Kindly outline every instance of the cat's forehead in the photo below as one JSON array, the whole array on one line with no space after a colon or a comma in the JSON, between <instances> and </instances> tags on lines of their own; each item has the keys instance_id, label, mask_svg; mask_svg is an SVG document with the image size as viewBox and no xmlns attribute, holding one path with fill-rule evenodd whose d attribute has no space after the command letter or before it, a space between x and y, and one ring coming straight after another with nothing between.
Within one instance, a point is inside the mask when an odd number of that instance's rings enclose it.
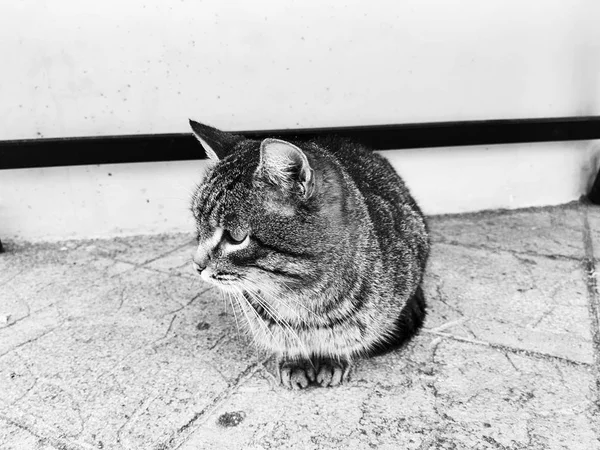
<instances>
[{"instance_id":1,"label":"cat's forehead","mask_svg":"<svg viewBox=\"0 0 600 450\"><path fill-rule=\"evenodd\" d=\"M194 197L192 208L194 216L199 225L213 229L220 226L225 226L229 224L236 224L245 219L250 209L253 202L253 193L251 184L243 177L220 176L222 177L213 177L199 187Z\"/></svg>"},{"instance_id":2,"label":"cat's forehead","mask_svg":"<svg viewBox=\"0 0 600 450\"><path fill-rule=\"evenodd\" d=\"M259 154L259 149L249 144L242 146L241 143L239 149L217 163L209 172L205 178L204 184L213 185L217 188L222 188L229 187L250 179L258 164Z\"/></svg>"}]
</instances>

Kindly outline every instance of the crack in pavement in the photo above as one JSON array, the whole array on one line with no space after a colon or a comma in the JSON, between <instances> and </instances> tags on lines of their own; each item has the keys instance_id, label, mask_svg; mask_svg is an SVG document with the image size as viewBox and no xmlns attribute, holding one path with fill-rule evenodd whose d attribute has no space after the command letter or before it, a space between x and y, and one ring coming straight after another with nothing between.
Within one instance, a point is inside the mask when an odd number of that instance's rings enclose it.
<instances>
[{"instance_id":1,"label":"crack in pavement","mask_svg":"<svg viewBox=\"0 0 600 450\"><path fill-rule=\"evenodd\" d=\"M127 288L123 287L120 289L120 293L119 295L120 299L119 304L117 308L117 311L121 310L121 309L123 306L125 299L125 293L126 289Z\"/></svg>"},{"instance_id":2,"label":"crack in pavement","mask_svg":"<svg viewBox=\"0 0 600 450\"><path fill-rule=\"evenodd\" d=\"M0 407L0 409L4 409L9 408L19 403L37 386L38 380L39 379L35 378L32 384L26 389L24 393L14 400L8 403L4 403L7 405L4 408ZM0 399L0 402L2 402L2 399Z\"/></svg>"},{"instance_id":3,"label":"crack in pavement","mask_svg":"<svg viewBox=\"0 0 600 450\"><path fill-rule=\"evenodd\" d=\"M230 337L229 334L222 334L221 336L216 339L212 345L208 347L208 350L211 351L213 350L228 338Z\"/></svg>"},{"instance_id":4,"label":"crack in pavement","mask_svg":"<svg viewBox=\"0 0 600 450\"><path fill-rule=\"evenodd\" d=\"M202 297L204 293L210 289L210 287L206 287L198 293L191 298L187 303L183 304L182 304L177 301L166 291L165 291L168 297L175 303L181 304L179 305L181 306L173 310L167 312L162 315L161 317L167 316L168 315L177 313L183 310L189 306L201 297Z\"/></svg>"},{"instance_id":5,"label":"crack in pavement","mask_svg":"<svg viewBox=\"0 0 600 450\"><path fill-rule=\"evenodd\" d=\"M84 396L77 389L66 384L58 379L54 379L46 377L34 372L26 367L27 370L34 379L34 381L30 387L17 399L10 404L12 405L16 405L30 392L37 386L52 387L67 397L68 397L70 407L70 411L74 412L77 416L79 420L77 432L69 433L71 438L78 438L85 430L86 419L82 411L84 410L85 400ZM11 413L14 413L18 407L10 410ZM72 425L74 421L69 421L70 425ZM54 400L56 394L51 396Z\"/></svg>"},{"instance_id":6,"label":"crack in pavement","mask_svg":"<svg viewBox=\"0 0 600 450\"><path fill-rule=\"evenodd\" d=\"M422 333L434 335L460 342L487 347L493 349L514 354L524 355L538 359L542 359L552 361L560 361L574 366L583 367L591 367L592 365L588 363L578 361L574 361L563 357L540 352L513 347L501 344L494 343L452 335L453 334L433 330L431 329L423 329L419 332Z\"/></svg>"},{"instance_id":7,"label":"crack in pavement","mask_svg":"<svg viewBox=\"0 0 600 450\"><path fill-rule=\"evenodd\" d=\"M515 364L510 357L508 353L504 353L505 358L507 359L510 364L518 373L522 374L522 372Z\"/></svg>"},{"instance_id":8,"label":"crack in pavement","mask_svg":"<svg viewBox=\"0 0 600 450\"><path fill-rule=\"evenodd\" d=\"M177 317L177 314L174 314L170 321L170 322L166 331L161 339L159 339L156 341L154 342L157 342L168 337L169 334L172 329L173 325L174 322Z\"/></svg>"},{"instance_id":9,"label":"crack in pavement","mask_svg":"<svg viewBox=\"0 0 600 450\"><path fill-rule=\"evenodd\" d=\"M146 265L164 257L174 253L178 251L183 248L190 246L192 243L191 239L190 242L187 242L178 246L173 249L148 260L143 263L142 265Z\"/></svg>"},{"instance_id":10,"label":"crack in pavement","mask_svg":"<svg viewBox=\"0 0 600 450\"><path fill-rule=\"evenodd\" d=\"M36 341L53 332L57 329L61 327L64 323L61 323L56 326L44 332L39 335L18 344L1 354L0 353L0 358L1 358L23 346Z\"/></svg>"},{"instance_id":11,"label":"crack in pavement","mask_svg":"<svg viewBox=\"0 0 600 450\"><path fill-rule=\"evenodd\" d=\"M554 313L558 307L558 305L554 304L553 304L536 319L526 325L527 328L536 329L543 321Z\"/></svg>"},{"instance_id":12,"label":"crack in pavement","mask_svg":"<svg viewBox=\"0 0 600 450\"><path fill-rule=\"evenodd\" d=\"M436 368L440 366L436 360L440 345L442 341L440 337L431 341L430 348L431 353L430 357L431 377L432 379L425 381L424 388L429 389L434 399L432 407L435 414L439 420L443 421L456 423L456 421L442 410L444 405L442 405L443 397L439 392L436 382L439 381L438 374Z\"/></svg>"},{"instance_id":13,"label":"crack in pavement","mask_svg":"<svg viewBox=\"0 0 600 450\"><path fill-rule=\"evenodd\" d=\"M199 276L192 274L188 275L183 273L169 271L167 270L163 270L151 267L144 265L134 265L131 263L127 263L132 265L132 268L127 270L144 269L155 273L181 278L188 280L194 280L198 279L199 281Z\"/></svg>"},{"instance_id":14,"label":"crack in pavement","mask_svg":"<svg viewBox=\"0 0 600 450\"><path fill-rule=\"evenodd\" d=\"M139 404L134 410L121 425L116 432L116 442L120 445L122 444L121 440L121 436L125 427L133 422L135 423L142 412L148 409L154 401L156 401L160 396L157 392L155 394L145 398Z\"/></svg>"},{"instance_id":15,"label":"crack in pavement","mask_svg":"<svg viewBox=\"0 0 600 450\"><path fill-rule=\"evenodd\" d=\"M15 274L11 276L4 280L0 281L0 287L5 285L7 284L16 278L30 268L26 267L22 269Z\"/></svg>"},{"instance_id":16,"label":"crack in pavement","mask_svg":"<svg viewBox=\"0 0 600 450\"><path fill-rule=\"evenodd\" d=\"M61 435L61 432L48 426L41 426L38 422L35 427L27 423L0 414L0 420L29 434L37 438L40 443L49 444L53 447L60 450L97 450L97 447L78 440L69 439Z\"/></svg>"},{"instance_id":17,"label":"crack in pavement","mask_svg":"<svg viewBox=\"0 0 600 450\"><path fill-rule=\"evenodd\" d=\"M538 252L511 250L483 244L472 244L464 243L454 240L448 240L441 238L433 241L433 245L437 244L441 244L478 250L491 250L500 253L510 254L516 257L525 256L543 258L554 260L574 261L579 263L580 259L574 256L537 253Z\"/></svg>"},{"instance_id":18,"label":"crack in pavement","mask_svg":"<svg viewBox=\"0 0 600 450\"><path fill-rule=\"evenodd\" d=\"M229 387L220 393L206 406L201 410L193 415L187 422L176 430L169 439L155 446L156 449L166 450L167 449L176 450L182 446L202 422L202 419L207 417L224 403L241 385L264 367L263 365L272 357L270 356L251 364L239 374Z\"/></svg>"},{"instance_id":19,"label":"crack in pavement","mask_svg":"<svg viewBox=\"0 0 600 450\"><path fill-rule=\"evenodd\" d=\"M439 276L433 274L432 277L438 279L435 285L436 299L445 305L452 310L459 314L459 315L464 317L466 315L462 311L459 306L453 305L448 303L443 292L443 282Z\"/></svg>"},{"instance_id":20,"label":"crack in pavement","mask_svg":"<svg viewBox=\"0 0 600 450\"><path fill-rule=\"evenodd\" d=\"M103 256L104 258L114 260L112 261L119 262L129 264L135 267L140 268L145 266L153 262L162 258L178 251L187 246L191 246L191 241L184 244L178 245L178 246L147 260L140 262L134 262L123 259L118 256L114 257L110 256ZM128 245L130 248L132 246Z\"/></svg>"}]
</instances>

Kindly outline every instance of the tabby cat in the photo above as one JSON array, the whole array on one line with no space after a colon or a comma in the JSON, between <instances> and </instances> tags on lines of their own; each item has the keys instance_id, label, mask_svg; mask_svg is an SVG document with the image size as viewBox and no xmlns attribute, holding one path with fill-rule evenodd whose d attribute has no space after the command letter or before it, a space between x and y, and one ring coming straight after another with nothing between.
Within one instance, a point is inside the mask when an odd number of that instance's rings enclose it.
<instances>
[{"instance_id":1,"label":"tabby cat","mask_svg":"<svg viewBox=\"0 0 600 450\"><path fill-rule=\"evenodd\" d=\"M398 346L411 337L422 325L426 307L421 284L430 246L425 218L405 185L386 159L359 144L333 137L294 143L272 138L255 141L189 120L193 131L213 163L193 196L192 210L197 226L198 248L193 260L194 267L204 280L214 284L227 293L238 316L244 317L245 327L257 345L277 354L279 378L284 386L295 389L305 388L311 384L326 386L338 385L347 379L352 361L358 357L376 354Z\"/></svg>"}]
</instances>

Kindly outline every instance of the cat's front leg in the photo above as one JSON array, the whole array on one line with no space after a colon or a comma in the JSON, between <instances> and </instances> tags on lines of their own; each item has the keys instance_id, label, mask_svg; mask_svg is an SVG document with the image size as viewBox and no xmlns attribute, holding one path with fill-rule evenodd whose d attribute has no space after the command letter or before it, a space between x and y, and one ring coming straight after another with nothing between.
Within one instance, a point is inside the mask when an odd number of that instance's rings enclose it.
<instances>
[{"instance_id":1,"label":"cat's front leg","mask_svg":"<svg viewBox=\"0 0 600 450\"><path fill-rule=\"evenodd\" d=\"M351 362L347 359L342 357L338 358L324 357L320 357L314 361L316 369L316 376L315 380L316 384L322 387L338 386L348 380L351 367Z\"/></svg>"},{"instance_id":2,"label":"cat's front leg","mask_svg":"<svg viewBox=\"0 0 600 450\"><path fill-rule=\"evenodd\" d=\"M308 359L303 359L280 357L277 363L279 378L282 385L289 389L305 389L316 380L316 368L312 361Z\"/></svg>"},{"instance_id":3,"label":"cat's front leg","mask_svg":"<svg viewBox=\"0 0 600 450\"><path fill-rule=\"evenodd\" d=\"M348 380L351 367L351 363L347 358L319 357L313 358L312 360L304 359L280 357L277 363L279 378L282 385L289 389L293 389L298 390L307 388L311 383L322 387L331 387L340 385Z\"/></svg>"}]
</instances>

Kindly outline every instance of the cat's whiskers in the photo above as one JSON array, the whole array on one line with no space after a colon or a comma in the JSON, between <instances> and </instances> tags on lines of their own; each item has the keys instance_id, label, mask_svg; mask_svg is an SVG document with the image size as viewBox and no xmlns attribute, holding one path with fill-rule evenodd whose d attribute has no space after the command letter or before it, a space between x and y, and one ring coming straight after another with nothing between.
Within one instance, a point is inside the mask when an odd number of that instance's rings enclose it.
<instances>
[{"instance_id":1,"label":"cat's whiskers","mask_svg":"<svg viewBox=\"0 0 600 450\"><path fill-rule=\"evenodd\" d=\"M284 297L280 295L275 295L265 290L262 290L261 293L265 298L262 299L270 304L277 303L281 305L287 311L289 316L293 317L287 320L290 322L292 318L294 322L305 325L308 322L300 315L298 311L291 307Z\"/></svg>"},{"instance_id":2,"label":"cat's whiskers","mask_svg":"<svg viewBox=\"0 0 600 450\"><path fill-rule=\"evenodd\" d=\"M248 306L248 302L244 299L239 298L244 296L239 292L234 292L232 291L233 298L235 298L246 319L248 326L251 330L252 340L253 338L254 343L257 347L259 346L256 338L256 334L253 332L252 328L252 324L251 320L246 311L246 310L243 305L243 301Z\"/></svg>"},{"instance_id":3,"label":"cat's whiskers","mask_svg":"<svg viewBox=\"0 0 600 450\"><path fill-rule=\"evenodd\" d=\"M238 337L241 337L241 333L237 316L235 309L235 306L231 297L231 293L228 291L219 290L224 294L222 294L225 300L225 293L231 305L238 334Z\"/></svg>"},{"instance_id":4,"label":"cat's whiskers","mask_svg":"<svg viewBox=\"0 0 600 450\"><path fill-rule=\"evenodd\" d=\"M266 310L273 319L280 327L280 328L284 333L285 342L289 339L289 346L292 346L293 341L297 341L302 348L303 344L299 337L290 326L283 318L277 316L276 312L272 310L266 302L255 293L253 293L248 290L246 292L264 309ZM273 337L273 342L276 344L277 340L272 332L271 333ZM264 320L257 316L257 320L264 324ZM255 310L252 304L251 307Z\"/></svg>"},{"instance_id":5,"label":"cat's whiskers","mask_svg":"<svg viewBox=\"0 0 600 450\"><path fill-rule=\"evenodd\" d=\"M297 341L299 345L304 352L305 356L309 359L310 355L301 338L291 325L290 321L281 316L272 306L275 301L281 304L297 318L299 323L302 324L309 325L306 320L302 317L282 299L280 294L278 295L271 293L264 289L260 290L250 283L245 283L244 288L255 300L262 307L270 314L277 323L281 325L283 330L292 341ZM271 301L266 300L262 295L267 295ZM292 298L291 300L296 300Z\"/></svg>"},{"instance_id":6,"label":"cat's whiskers","mask_svg":"<svg viewBox=\"0 0 600 450\"><path fill-rule=\"evenodd\" d=\"M254 315L259 325L259 328L262 328L264 333L265 338L268 338L267 334L270 334L273 341L275 341L275 336L265 323L261 319L254 307L251 305L245 297L244 293L241 289L237 291L236 295L241 306L242 302L248 306L248 307ZM252 329L252 324L249 319L244 310L244 313L248 322L248 326Z\"/></svg>"},{"instance_id":7,"label":"cat's whiskers","mask_svg":"<svg viewBox=\"0 0 600 450\"><path fill-rule=\"evenodd\" d=\"M294 330L289 322L275 312L267 300L261 297L259 292L254 287L244 286L244 288L249 295L263 308L268 312L275 321L281 326L283 331L290 339L290 347L292 347L293 341L296 341L306 357L308 358L310 355L298 333Z\"/></svg>"},{"instance_id":8,"label":"cat's whiskers","mask_svg":"<svg viewBox=\"0 0 600 450\"><path fill-rule=\"evenodd\" d=\"M259 292L267 296L269 300L271 300L270 304L276 303L280 304L290 311L299 324L310 326L309 320L297 309L292 308L289 302L290 300L292 304L299 306L303 310L307 312L309 316L312 314L312 319L319 319L316 314L294 297L293 291L288 286L282 285L289 291L289 295L285 295L285 292L276 291L274 288L262 285Z\"/></svg>"},{"instance_id":9,"label":"cat's whiskers","mask_svg":"<svg viewBox=\"0 0 600 450\"><path fill-rule=\"evenodd\" d=\"M293 289L288 286L285 281L279 279L278 283L286 290L289 295L282 297L286 300L290 300L301 308L314 318L319 319L319 316L300 301L294 297L294 293ZM284 293L279 293L272 290L266 289L263 287L262 291L264 292L272 298L281 301L281 295ZM305 319L298 314L297 315L301 322L307 323Z\"/></svg>"},{"instance_id":10,"label":"cat's whiskers","mask_svg":"<svg viewBox=\"0 0 600 450\"><path fill-rule=\"evenodd\" d=\"M259 291L269 296L269 298L281 304L296 316L301 323L307 324L306 320L284 300L289 300L294 304L305 310L307 313L312 314L314 318L318 318L315 313L299 301L293 296L294 292L290 287L285 284L285 281L278 279L276 283L284 287L289 292L289 296L284 296L282 292L277 292L274 288L274 286L263 282L259 283L253 282L249 277L241 277L245 287L249 283L253 286L260 286Z\"/></svg>"},{"instance_id":11,"label":"cat's whiskers","mask_svg":"<svg viewBox=\"0 0 600 450\"><path fill-rule=\"evenodd\" d=\"M283 317L288 316L298 317L297 311L293 308L285 301L279 296L275 296L270 294L267 290L254 287L252 287L253 293L257 296L263 301L268 304L268 306L277 316L283 320ZM274 306L278 304L280 306L278 309ZM263 296L267 296L269 298L264 298ZM271 300L270 302L266 300Z\"/></svg>"},{"instance_id":12,"label":"cat's whiskers","mask_svg":"<svg viewBox=\"0 0 600 450\"><path fill-rule=\"evenodd\" d=\"M226 313L227 311L228 303L227 298L224 291L220 289L215 290L220 293L219 294L221 297L223 301L223 306L225 310Z\"/></svg>"}]
</instances>

